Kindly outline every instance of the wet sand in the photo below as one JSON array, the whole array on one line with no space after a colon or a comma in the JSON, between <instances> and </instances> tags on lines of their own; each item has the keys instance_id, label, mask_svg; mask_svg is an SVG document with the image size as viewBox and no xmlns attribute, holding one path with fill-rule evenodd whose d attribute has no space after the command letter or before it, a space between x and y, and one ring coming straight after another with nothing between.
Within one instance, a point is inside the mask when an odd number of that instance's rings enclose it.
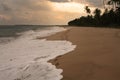
<instances>
[{"instance_id":1,"label":"wet sand","mask_svg":"<svg viewBox=\"0 0 120 80\"><path fill-rule=\"evenodd\" d=\"M120 29L116 29L100 28L88 28L76 27L72 27L66 31L58 33L54 35L48 37L47 39L52 40L66 40L70 41L77 46L75 50L62 56L57 57L57 58L50 61L51 62L57 66L57 68L62 68L63 70L62 76L63 74L63 79L61 80L120 80Z\"/></svg>"}]
</instances>

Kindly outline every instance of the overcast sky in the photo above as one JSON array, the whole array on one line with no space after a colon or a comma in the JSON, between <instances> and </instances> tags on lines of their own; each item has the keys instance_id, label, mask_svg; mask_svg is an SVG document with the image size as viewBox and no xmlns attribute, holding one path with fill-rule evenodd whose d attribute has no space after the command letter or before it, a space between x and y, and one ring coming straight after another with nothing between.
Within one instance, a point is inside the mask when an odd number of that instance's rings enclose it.
<instances>
[{"instance_id":1,"label":"overcast sky","mask_svg":"<svg viewBox=\"0 0 120 80\"><path fill-rule=\"evenodd\" d=\"M83 15L87 15L85 13L84 7L87 5L91 7L91 8L98 7L102 7L102 0L0 0L0 24L39 24L41 25L56 24L54 25L59 24L67 24L67 22L75 18L77 18Z\"/></svg>"}]
</instances>

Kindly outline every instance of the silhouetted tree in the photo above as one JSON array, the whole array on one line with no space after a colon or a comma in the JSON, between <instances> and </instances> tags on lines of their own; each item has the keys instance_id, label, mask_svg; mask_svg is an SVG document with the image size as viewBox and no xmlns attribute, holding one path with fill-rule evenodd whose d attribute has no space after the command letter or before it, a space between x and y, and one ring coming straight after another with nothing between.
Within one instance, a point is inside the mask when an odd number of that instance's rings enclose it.
<instances>
[{"instance_id":1,"label":"silhouetted tree","mask_svg":"<svg viewBox=\"0 0 120 80\"><path fill-rule=\"evenodd\" d=\"M91 12L90 8L87 6L86 5L85 9L88 14L92 13Z\"/></svg>"},{"instance_id":2,"label":"silhouetted tree","mask_svg":"<svg viewBox=\"0 0 120 80\"><path fill-rule=\"evenodd\" d=\"M73 20L67 23L70 25L83 26L108 26L119 27L120 29L120 0L110 0L106 3L108 4L113 7L110 9L109 8L105 8L104 12L102 13L104 14L101 14L101 10L98 8L97 7L94 11L94 16L89 14L92 12L91 11L89 7L87 5L85 8L86 12L88 15L87 16L83 16L79 18ZM105 1L107 0L103 0L104 5L105 5Z\"/></svg>"}]
</instances>

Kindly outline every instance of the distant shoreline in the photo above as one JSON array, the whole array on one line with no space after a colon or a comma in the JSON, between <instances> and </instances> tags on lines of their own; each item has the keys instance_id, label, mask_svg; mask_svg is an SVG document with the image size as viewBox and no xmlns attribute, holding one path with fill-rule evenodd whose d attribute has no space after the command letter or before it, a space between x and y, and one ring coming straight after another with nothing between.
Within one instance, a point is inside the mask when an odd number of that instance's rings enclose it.
<instances>
[{"instance_id":1,"label":"distant shoreline","mask_svg":"<svg viewBox=\"0 0 120 80\"><path fill-rule=\"evenodd\" d=\"M96 28L114 28L112 29L116 28L114 29L120 29L120 26L111 26L113 25L109 26L82 26L72 25L68 25L69 27L73 26L78 27L89 27L93 28L91 27Z\"/></svg>"}]
</instances>

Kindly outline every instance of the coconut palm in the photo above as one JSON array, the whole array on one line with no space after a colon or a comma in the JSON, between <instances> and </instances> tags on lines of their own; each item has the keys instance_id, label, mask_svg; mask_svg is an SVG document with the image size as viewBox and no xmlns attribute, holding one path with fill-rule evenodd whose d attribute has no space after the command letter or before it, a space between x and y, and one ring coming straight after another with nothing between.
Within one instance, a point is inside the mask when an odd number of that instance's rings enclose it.
<instances>
[{"instance_id":1,"label":"coconut palm","mask_svg":"<svg viewBox=\"0 0 120 80\"><path fill-rule=\"evenodd\" d=\"M108 5L113 5L113 7L111 8L116 9L118 7L120 7L120 0L110 0L109 2L108 0Z\"/></svg>"},{"instance_id":2,"label":"coconut palm","mask_svg":"<svg viewBox=\"0 0 120 80\"><path fill-rule=\"evenodd\" d=\"M87 5L85 8L85 9L88 14L92 13L91 12L91 11Z\"/></svg>"}]
</instances>

